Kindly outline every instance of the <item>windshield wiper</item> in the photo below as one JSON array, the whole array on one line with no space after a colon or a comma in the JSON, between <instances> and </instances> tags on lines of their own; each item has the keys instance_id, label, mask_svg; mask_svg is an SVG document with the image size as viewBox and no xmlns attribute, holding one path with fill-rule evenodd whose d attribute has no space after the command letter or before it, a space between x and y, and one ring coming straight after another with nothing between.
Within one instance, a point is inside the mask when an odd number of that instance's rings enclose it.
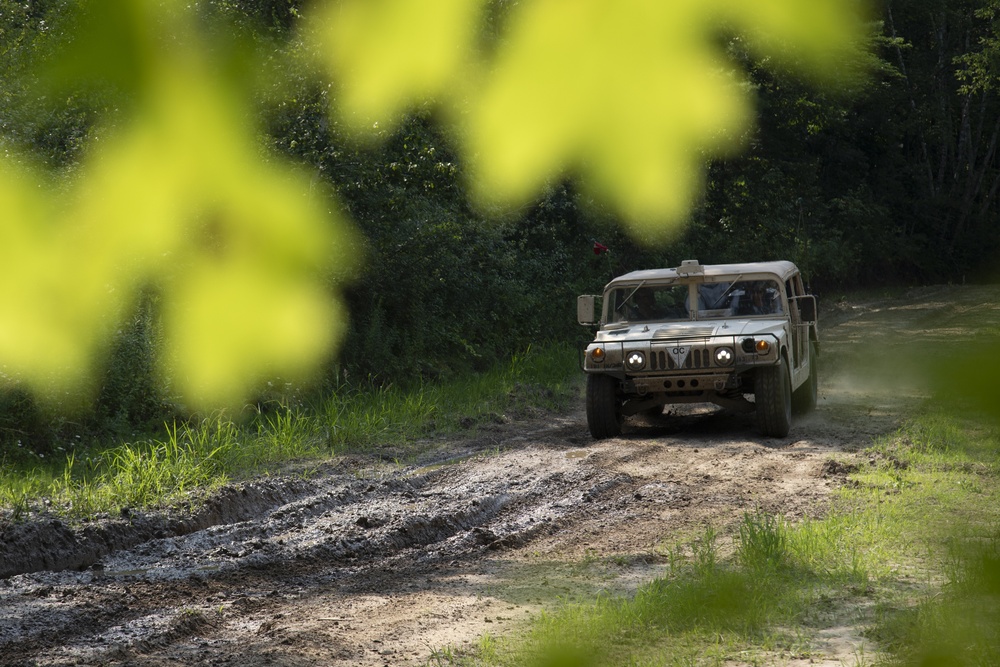
<instances>
[{"instance_id":1,"label":"windshield wiper","mask_svg":"<svg viewBox=\"0 0 1000 667\"><path fill-rule=\"evenodd\" d=\"M710 309L715 309L729 294L736 286L743 276L743 274L739 274L731 283L729 287L725 291L718 299L714 301Z\"/></svg>"},{"instance_id":2,"label":"windshield wiper","mask_svg":"<svg viewBox=\"0 0 1000 667\"><path fill-rule=\"evenodd\" d=\"M646 281L641 281L629 294L616 309L617 311L622 312L622 310L628 303L638 290L644 285Z\"/></svg>"}]
</instances>

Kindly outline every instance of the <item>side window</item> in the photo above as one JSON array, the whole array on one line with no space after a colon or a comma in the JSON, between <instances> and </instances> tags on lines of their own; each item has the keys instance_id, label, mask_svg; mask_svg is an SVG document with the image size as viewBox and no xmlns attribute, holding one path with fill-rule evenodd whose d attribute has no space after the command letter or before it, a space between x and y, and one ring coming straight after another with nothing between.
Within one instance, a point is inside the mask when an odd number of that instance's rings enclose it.
<instances>
[{"instance_id":1,"label":"side window","mask_svg":"<svg viewBox=\"0 0 1000 667\"><path fill-rule=\"evenodd\" d=\"M793 363L795 368L799 368L804 361L803 356L803 352L805 342L803 338L805 332L801 326L798 326L801 321L799 299L793 298L801 295L801 283L799 275L797 274L786 280L786 294L789 304L789 312L793 327L791 333Z\"/></svg>"},{"instance_id":2,"label":"side window","mask_svg":"<svg viewBox=\"0 0 1000 667\"><path fill-rule=\"evenodd\" d=\"M785 285L786 289L786 295L789 301L790 308L790 312L796 321L798 318L798 301L793 299L793 297L800 296L800 291L797 289L798 285L798 276L794 276L787 280Z\"/></svg>"},{"instance_id":3,"label":"side window","mask_svg":"<svg viewBox=\"0 0 1000 667\"><path fill-rule=\"evenodd\" d=\"M794 274L786 283L787 296L791 306L790 311L797 322L804 306L800 299L795 299L793 302L793 297L801 297L805 295L802 281L801 274Z\"/></svg>"},{"instance_id":4,"label":"side window","mask_svg":"<svg viewBox=\"0 0 1000 667\"><path fill-rule=\"evenodd\" d=\"M795 276L786 281L786 292L788 299L800 295L799 291L796 289L797 285L796 286L797 281Z\"/></svg>"},{"instance_id":5,"label":"side window","mask_svg":"<svg viewBox=\"0 0 1000 667\"><path fill-rule=\"evenodd\" d=\"M789 296L803 296L805 293L802 282L801 274L797 274L790 279Z\"/></svg>"},{"instance_id":6,"label":"side window","mask_svg":"<svg viewBox=\"0 0 1000 667\"><path fill-rule=\"evenodd\" d=\"M808 298L799 299L799 310L803 320L811 322L816 320L816 301L808 293L803 282L801 274L797 274L791 279L795 290L794 295Z\"/></svg>"}]
</instances>

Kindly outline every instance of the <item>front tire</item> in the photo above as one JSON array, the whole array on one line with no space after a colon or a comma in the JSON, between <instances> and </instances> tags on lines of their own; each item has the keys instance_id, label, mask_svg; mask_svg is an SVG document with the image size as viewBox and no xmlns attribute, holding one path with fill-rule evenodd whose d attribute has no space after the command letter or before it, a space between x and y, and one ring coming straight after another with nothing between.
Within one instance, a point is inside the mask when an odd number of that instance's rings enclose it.
<instances>
[{"instance_id":1,"label":"front tire","mask_svg":"<svg viewBox=\"0 0 1000 667\"><path fill-rule=\"evenodd\" d=\"M758 368L755 380L755 397L757 421L759 429L764 436L781 438L787 436L791 423L791 383L786 365L783 359L777 365Z\"/></svg>"},{"instance_id":2,"label":"front tire","mask_svg":"<svg viewBox=\"0 0 1000 667\"><path fill-rule=\"evenodd\" d=\"M593 438L598 440L617 436L621 434L622 422L621 402L618 396L618 380L612 376L601 374L590 374L587 376L586 409L588 427Z\"/></svg>"}]
</instances>

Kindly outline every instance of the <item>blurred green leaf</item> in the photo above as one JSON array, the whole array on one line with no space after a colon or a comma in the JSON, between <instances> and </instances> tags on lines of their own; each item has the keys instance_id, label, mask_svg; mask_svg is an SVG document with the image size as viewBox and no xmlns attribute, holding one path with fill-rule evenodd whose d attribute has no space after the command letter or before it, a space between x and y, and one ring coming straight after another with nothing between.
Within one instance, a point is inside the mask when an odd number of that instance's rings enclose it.
<instances>
[{"instance_id":1,"label":"blurred green leaf","mask_svg":"<svg viewBox=\"0 0 1000 667\"><path fill-rule=\"evenodd\" d=\"M578 174L585 187L620 211L642 238L663 238L683 220L702 191L706 159L731 153L740 146L751 121L751 103L747 87L721 48L720 34L734 31L746 33L758 50L827 82L837 80L858 51L863 25L856 7L832 0L803 3L792 0L745 3L728 0L665 2L654 0L535 0L510 7L505 33L491 53L474 50L472 25L483 2L448 0L422 4L400 0L345 0L328 4L312 34L315 46L340 85L339 116L354 128L378 128L418 102L435 101L448 114L473 170L473 189L481 201L516 206L537 197L546 184L567 174Z\"/></svg>"},{"instance_id":2,"label":"blurred green leaf","mask_svg":"<svg viewBox=\"0 0 1000 667\"><path fill-rule=\"evenodd\" d=\"M310 25L311 36L319 51L319 59L329 67L339 85L340 93L337 100L341 117L356 130L368 130L373 126L389 130L415 101L430 100L456 92L448 88L457 84L466 76L463 70L473 64L474 52L473 47L484 0L366 0L328 3Z\"/></svg>"},{"instance_id":3,"label":"blurred green leaf","mask_svg":"<svg viewBox=\"0 0 1000 667\"><path fill-rule=\"evenodd\" d=\"M72 182L50 185L36 175L8 164L0 190L0 203L6 215L2 253L10 254L0 278L8 284L0 301L0 353L14 382L25 381L60 401L65 391L80 390L110 350L111 339L146 289L153 288L162 310L165 338L159 368L191 409L237 405L258 384L269 378L305 379L332 351L346 329L346 313L338 295L331 291L333 268L339 276L349 276L358 268L352 231L333 213L333 201L313 187L311 179L260 146L256 128L247 120L246 93L223 74L229 50L213 51L188 17L176 12L171 4L116 0L85 5L81 35L70 35L51 70L69 78L86 73L126 88L133 106L91 140Z\"/></svg>"}]
</instances>

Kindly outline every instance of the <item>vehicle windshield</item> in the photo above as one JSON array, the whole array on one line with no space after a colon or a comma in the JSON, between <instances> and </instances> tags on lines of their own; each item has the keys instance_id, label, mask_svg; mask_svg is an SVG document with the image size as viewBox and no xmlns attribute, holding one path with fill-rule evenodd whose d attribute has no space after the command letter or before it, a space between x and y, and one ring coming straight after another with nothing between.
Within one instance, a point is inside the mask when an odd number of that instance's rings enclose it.
<instances>
[{"instance_id":1,"label":"vehicle windshield","mask_svg":"<svg viewBox=\"0 0 1000 667\"><path fill-rule=\"evenodd\" d=\"M776 280L742 280L696 284L697 304L696 316L692 317L690 309L690 292L688 283L626 285L612 289L608 296L609 309L606 322L680 321L731 318L735 316L742 317L768 316L782 313L782 297L780 285Z\"/></svg>"}]
</instances>

